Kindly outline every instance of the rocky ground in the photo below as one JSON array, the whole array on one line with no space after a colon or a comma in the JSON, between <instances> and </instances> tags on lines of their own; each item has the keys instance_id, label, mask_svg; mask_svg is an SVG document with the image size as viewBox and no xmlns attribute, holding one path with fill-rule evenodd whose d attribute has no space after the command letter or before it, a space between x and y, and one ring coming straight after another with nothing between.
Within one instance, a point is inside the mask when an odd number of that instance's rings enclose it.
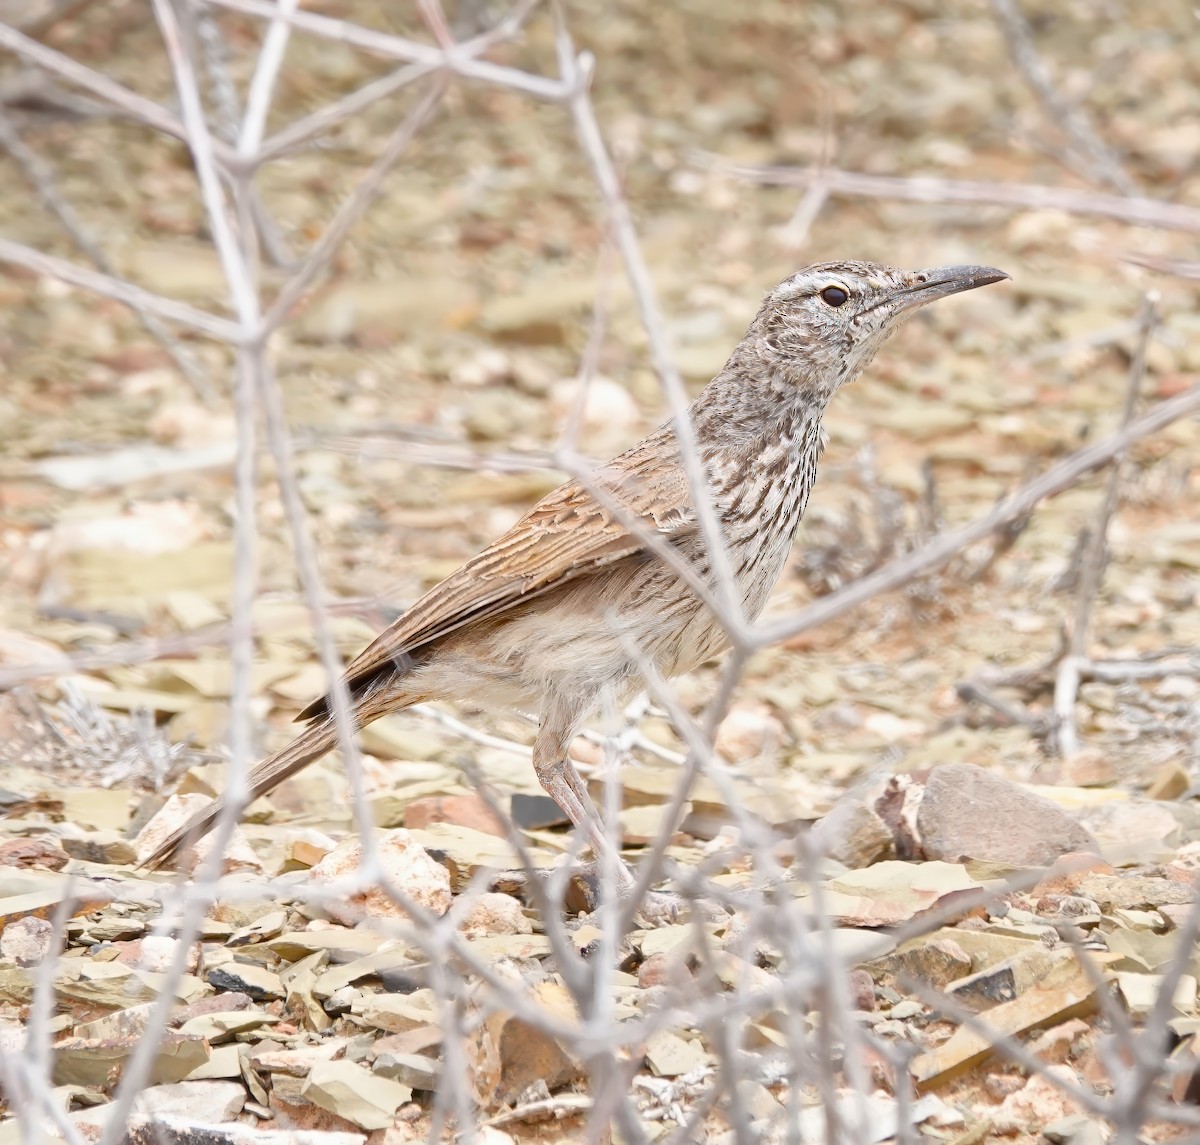
<instances>
[{"instance_id":1,"label":"rocky ground","mask_svg":"<svg viewBox=\"0 0 1200 1145\"><path fill-rule=\"evenodd\" d=\"M503 827L463 771L482 772L538 865L551 867L571 846L528 767L529 722L471 710L396 715L363 733L365 796L399 878L447 927L466 1025L453 1030L435 960L379 897L323 905L313 888L352 859L357 835L344 770L329 758L255 805L226 860L232 881L185 952L159 922L168 879L132 867L166 822L221 787L229 716L234 431L228 352L190 339L216 394L205 402L126 308L9 267L0 279L0 799L0 977L5 1051L19 1047L41 973L52 976L53 1083L80 1124L98 1124L173 957L187 962L141 1112L261 1128L318 1128L397 1142L440 1134L434 1098L448 1073L489 1141L580 1140L592 1097L581 1056L483 991L481 968L522 984L544 1012L570 1024L578 1005L542 915L498 875L519 865ZM730 799L778 836L773 859L799 877L769 891L829 913L845 977L844 1013L869 1037L870 1140L894 1133L898 1068L919 1088L911 1118L931 1140L1036 1139L1096 1142L1102 1123L1053 1083L1105 1098L1117 1083L1106 1044L1144 1022L1183 943L1182 977L1165 1012L1179 1069L1160 1096L1186 1109L1197 1016L1190 916L1200 824L1193 797L1200 716L1196 420L1184 419L1134 445L1125 464L1084 654L1119 667L1084 678L1074 709L1081 749L1056 752L1051 698L1108 478L1101 472L1037 507L1022 531L753 657L715 744L733 787L702 777L676 819L667 858L734 894L730 919L632 931L615 951L598 943L586 886L568 893L569 936L584 960L607 952L612 1017L641 1031L626 1048L645 1140L699 1117L710 1141L730 1132L728 1109L706 1112L701 1098L728 1052L690 1000L762 990L796 964L762 923L760 870L728 828ZM1181 393L1200 380L1194 282L1142 270L1122 256L1196 257L1193 235L1056 210L831 197L806 228L799 189L738 180L706 159L1080 188L1059 128L1032 97L988 8L914 2L892 5L577 5L574 34L598 58L592 96L624 179L682 373L695 391L719 368L767 290L800 263L862 257L909 267L976 261L1005 268L1014 281L938 305L911 322L831 412L822 479L767 615L779 618L989 509L999 496L1120 424L1147 290L1158 291L1138 408ZM610 251L597 192L562 109L490 87L457 86L274 348L338 643L347 655L562 479L545 461L572 411L597 297L606 318L578 445L606 458L658 423L665 410L631 294ZM1118 12L1067 8L1032 29L1062 92L1085 109L1140 195L1200 207L1200 56L1190 11L1153 2ZM120 273L153 290L219 311L224 287L185 150L119 119L19 107L10 115ZM325 687L271 464L259 471L259 587L252 691L257 751L282 745L295 712ZM384 103L264 170L261 190L290 248L311 242L408 105ZM130 2L85 10L45 33L48 44L166 103L170 79L147 8ZM685 746L654 705L630 713L623 739L621 834L633 859L661 832ZM787 1085L788 1010L764 1003L744 1018L743 1115L756 1124L822 1133L818 1094ZM295 36L280 83L273 130L386 73L385 63L338 43ZM79 257L12 158L1 156L0 233L66 257ZM490 58L529 70L553 70L553 25L544 13ZM385 3L329 0L312 9L407 35L418 29ZM259 42L253 19L222 16L234 77L248 80ZM961 1012L980 1013L1042 1065L1013 1064ZM697 714L714 690L715 664L678 683L679 702ZM48 968L56 909L72 894L63 956ZM573 750L603 788L602 736ZM798 860L807 839L832 856L815 875ZM837 1060L834 1085L863 1087ZM1159 1118L1145 1139L1178 1133Z\"/></svg>"}]
</instances>

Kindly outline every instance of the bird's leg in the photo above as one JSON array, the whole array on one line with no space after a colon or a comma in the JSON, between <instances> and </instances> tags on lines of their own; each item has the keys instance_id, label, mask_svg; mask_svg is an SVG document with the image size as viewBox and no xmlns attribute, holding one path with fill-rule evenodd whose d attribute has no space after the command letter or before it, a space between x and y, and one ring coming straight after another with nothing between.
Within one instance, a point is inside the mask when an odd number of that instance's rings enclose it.
<instances>
[{"instance_id":1,"label":"bird's leg","mask_svg":"<svg viewBox=\"0 0 1200 1145\"><path fill-rule=\"evenodd\" d=\"M532 751L534 768L540 783L577 829L584 833L598 861L597 865L601 874L610 864L616 873L618 897L628 898L638 883L633 872L620 856L618 847L609 836L586 786L568 755L568 748L578 723L578 705L567 705L552 699L545 707L542 723ZM655 926L677 921L685 904L676 895L648 890L638 904L638 915L644 925Z\"/></svg>"},{"instance_id":2,"label":"bird's leg","mask_svg":"<svg viewBox=\"0 0 1200 1145\"><path fill-rule=\"evenodd\" d=\"M552 702L547 709L533 747L532 757L536 775L543 788L568 817L575 828L583 832L596 857L603 865L606 860L611 860L617 873L618 892L625 896L637 882L607 832L585 784L568 755L568 746L573 735L575 720L566 718L566 713L559 710L559 705Z\"/></svg>"}]
</instances>

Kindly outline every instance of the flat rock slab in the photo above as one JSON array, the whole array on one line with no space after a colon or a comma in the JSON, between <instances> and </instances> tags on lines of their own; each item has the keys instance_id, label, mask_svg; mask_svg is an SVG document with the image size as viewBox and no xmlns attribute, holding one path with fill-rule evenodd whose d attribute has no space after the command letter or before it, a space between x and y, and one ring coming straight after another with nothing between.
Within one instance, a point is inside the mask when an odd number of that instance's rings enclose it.
<instances>
[{"instance_id":1,"label":"flat rock slab","mask_svg":"<svg viewBox=\"0 0 1200 1145\"><path fill-rule=\"evenodd\" d=\"M1101 853L1094 837L1055 803L985 769L970 764L947 764L935 768L929 773L917 815L917 831L925 858L957 862L968 858L1021 866L1049 866L1064 854L1075 852Z\"/></svg>"},{"instance_id":2,"label":"flat rock slab","mask_svg":"<svg viewBox=\"0 0 1200 1145\"><path fill-rule=\"evenodd\" d=\"M149 1117L173 1116L209 1124L217 1124L233 1120L241 1112L246 1100L245 1086L237 1082L222 1080L200 1080L153 1086L142 1091L135 1104L135 1113Z\"/></svg>"}]
</instances>

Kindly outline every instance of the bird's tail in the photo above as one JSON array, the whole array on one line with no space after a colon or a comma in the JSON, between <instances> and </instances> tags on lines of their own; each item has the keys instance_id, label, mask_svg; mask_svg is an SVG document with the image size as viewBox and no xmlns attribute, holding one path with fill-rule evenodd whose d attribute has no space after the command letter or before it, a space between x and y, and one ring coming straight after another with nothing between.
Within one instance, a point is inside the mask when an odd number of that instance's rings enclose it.
<instances>
[{"instance_id":1,"label":"bird's tail","mask_svg":"<svg viewBox=\"0 0 1200 1145\"><path fill-rule=\"evenodd\" d=\"M271 791L282 782L328 752L336 745L338 737L336 722L330 715L311 724L287 746L256 765L249 775L247 803ZM222 794L209 806L196 814L161 843L154 852L139 864L142 868L156 869L176 859L182 852L209 832L228 806L226 798Z\"/></svg>"}]
</instances>

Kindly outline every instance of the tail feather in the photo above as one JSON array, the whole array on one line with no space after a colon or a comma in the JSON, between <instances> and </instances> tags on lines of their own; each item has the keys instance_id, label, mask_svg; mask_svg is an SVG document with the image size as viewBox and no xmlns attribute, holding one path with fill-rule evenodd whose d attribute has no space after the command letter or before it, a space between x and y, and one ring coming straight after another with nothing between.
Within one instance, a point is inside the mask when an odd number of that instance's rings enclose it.
<instances>
[{"instance_id":1,"label":"tail feather","mask_svg":"<svg viewBox=\"0 0 1200 1145\"><path fill-rule=\"evenodd\" d=\"M331 750L336 744L338 736L335 719L327 717L308 727L289 744L254 767L248 778L248 802L268 793L285 780ZM209 832L228 807L227 801L223 795L175 831L138 865L143 868L156 869L178 858L181 853Z\"/></svg>"}]
</instances>

